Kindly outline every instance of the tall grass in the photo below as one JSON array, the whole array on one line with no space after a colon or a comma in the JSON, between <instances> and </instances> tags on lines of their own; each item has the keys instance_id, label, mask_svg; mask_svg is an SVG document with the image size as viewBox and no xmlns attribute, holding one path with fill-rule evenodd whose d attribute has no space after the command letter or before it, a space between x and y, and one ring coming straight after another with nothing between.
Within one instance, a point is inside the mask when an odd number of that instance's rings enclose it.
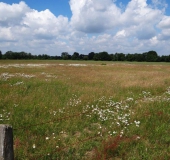
<instances>
[{"instance_id":1,"label":"tall grass","mask_svg":"<svg viewBox=\"0 0 170 160\"><path fill-rule=\"evenodd\" d=\"M6 124L7 123L12 125L14 130L14 141L15 159L97 159L170 159L170 141L169 134L170 128L169 124L170 120L170 65L161 63L118 63L108 62L104 62L54 61L0 61L0 123Z\"/></svg>"}]
</instances>

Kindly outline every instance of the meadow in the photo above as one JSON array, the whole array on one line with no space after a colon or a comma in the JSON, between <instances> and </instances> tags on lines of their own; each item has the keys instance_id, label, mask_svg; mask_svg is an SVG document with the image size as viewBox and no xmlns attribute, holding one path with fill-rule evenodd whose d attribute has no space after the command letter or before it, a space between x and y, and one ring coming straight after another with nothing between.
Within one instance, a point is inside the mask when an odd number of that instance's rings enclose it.
<instances>
[{"instance_id":1,"label":"meadow","mask_svg":"<svg viewBox=\"0 0 170 160\"><path fill-rule=\"evenodd\" d=\"M47 61L29 60L25 61L21 60L0 60L0 124L12 124L14 137L14 151L16 160L32 160L36 159L47 160L87 160L143 160L154 160L152 159L166 160L170 160L170 67L170 63L136 63L124 62L76 61Z\"/></svg>"}]
</instances>

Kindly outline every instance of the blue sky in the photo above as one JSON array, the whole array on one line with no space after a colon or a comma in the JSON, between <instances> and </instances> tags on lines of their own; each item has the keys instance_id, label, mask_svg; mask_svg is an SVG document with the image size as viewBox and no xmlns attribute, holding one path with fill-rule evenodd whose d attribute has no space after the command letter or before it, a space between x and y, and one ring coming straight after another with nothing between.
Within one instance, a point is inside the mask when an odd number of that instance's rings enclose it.
<instances>
[{"instance_id":1,"label":"blue sky","mask_svg":"<svg viewBox=\"0 0 170 160\"><path fill-rule=\"evenodd\" d=\"M62 52L68 52L72 55L75 51L81 54L87 54L92 51L97 52L106 51L109 53L123 52L124 53L142 53L151 50L155 50L160 55L170 55L170 0L98 0L49 0L51 1L43 0L27 0L23 1L15 0L2 0L0 3L0 50L4 53L9 50L16 51L23 51L30 52L33 54L38 54L61 55Z\"/></svg>"},{"instance_id":2,"label":"blue sky","mask_svg":"<svg viewBox=\"0 0 170 160\"><path fill-rule=\"evenodd\" d=\"M57 16L59 15L63 15L66 16L71 17L71 13L72 15L69 4L69 0L24 0L24 1L30 8L35 9L39 11L44 11L42 10L48 9L54 14ZM0 1L8 4L17 3L18 3L22 0L4 0Z\"/></svg>"}]
</instances>

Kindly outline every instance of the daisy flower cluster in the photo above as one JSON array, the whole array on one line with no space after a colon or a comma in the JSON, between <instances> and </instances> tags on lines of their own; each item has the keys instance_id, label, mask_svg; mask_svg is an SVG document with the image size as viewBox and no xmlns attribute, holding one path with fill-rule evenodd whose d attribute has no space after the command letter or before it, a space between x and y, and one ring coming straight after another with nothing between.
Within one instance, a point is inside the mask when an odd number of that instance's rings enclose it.
<instances>
[{"instance_id":1,"label":"daisy flower cluster","mask_svg":"<svg viewBox=\"0 0 170 160\"><path fill-rule=\"evenodd\" d=\"M6 81L11 78L14 77L21 77L29 79L33 77L35 77L35 75L30 75L23 73L16 73L12 74L5 72L7 73L4 73L0 74L0 79L4 81Z\"/></svg>"},{"instance_id":2,"label":"daisy flower cluster","mask_svg":"<svg viewBox=\"0 0 170 160\"><path fill-rule=\"evenodd\" d=\"M99 124L101 124L100 125L98 133L102 133L104 128L105 131L104 132L109 132L107 133L111 136L117 134L121 136L125 134L129 129L130 124L131 125L135 125L137 127L139 127L140 123L140 121L134 120L136 121L131 120L131 117L134 113L131 108L130 104L127 103L133 101L133 98L127 98L127 100L123 102L124 101L119 102L115 102L112 98L107 99L106 97L102 97L97 100L95 105L87 105L83 107L83 112L89 112L89 114L85 115L89 118L91 118L92 123L95 122Z\"/></svg>"},{"instance_id":3,"label":"daisy flower cluster","mask_svg":"<svg viewBox=\"0 0 170 160\"><path fill-rule=\"evenodd\" d=\"M72 95L72 96L67 104L69 106L76 106L81 104L81 100L79 99L77 95L73 94Z\"/></svg>"},{"instance_id":4,"label":"daisy flower cluster","mask_svg":"<svg viewBox=\"0 0 170 160\"><path fill-rule=\"evenodd\" d=\"M8 110L2 109L0 112L0 121L9 121L10 119L10 112L6 111Z\"/></svg>"}]
</instances>

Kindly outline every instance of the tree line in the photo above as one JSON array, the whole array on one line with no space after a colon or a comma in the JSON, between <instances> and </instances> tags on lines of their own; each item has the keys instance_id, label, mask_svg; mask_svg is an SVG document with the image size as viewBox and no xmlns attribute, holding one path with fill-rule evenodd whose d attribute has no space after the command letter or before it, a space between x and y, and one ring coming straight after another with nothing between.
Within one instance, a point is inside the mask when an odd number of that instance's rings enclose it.
<instances>
[{"instance_id":1,"label":"tree line","mask_svg":"<svg viewBox=\"0 0 170 160\"><path fill-rule=\"evenodd\" d=\"M79 52L74 52L73 55L71 55L67 52L63 52L62 51L61 56L51 56L46 54L32 55L31 53L27 53L23 51L22 52L18 52L8 51L4 54L0 51L0 59L19 59L17 60L23 59L25 60L30 59L49 60L86 60L105 61L128 61L147 62L170 62L170 55L165 55L159 56L156 51L150 51L142 53L136 53L132 54L130 53L126 54L122 53L109 54L109 53L104 51L102 52L97 53L91 52L90 53L86 55L82 54L77 53Z\"/></svg>"}]
</instances>

